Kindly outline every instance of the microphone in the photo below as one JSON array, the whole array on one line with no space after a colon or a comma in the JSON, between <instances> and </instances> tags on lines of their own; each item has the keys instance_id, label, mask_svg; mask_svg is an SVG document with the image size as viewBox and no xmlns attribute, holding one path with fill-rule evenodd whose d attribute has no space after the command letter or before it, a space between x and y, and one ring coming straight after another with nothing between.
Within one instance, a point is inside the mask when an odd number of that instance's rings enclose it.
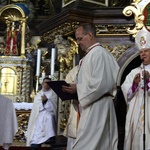
<instances>
[{"instance_id":1,"label":"microphone","mask_svg":"<svg viewBox=\"0 0 150 150\"><path fill-rule=\"evenodd\" d=\"M144 87L143 100L144 100L143 104L144 102L143 106L144 104L143 110L144 108L143 119L143 123L144 121L143 126L143 150L145 150L146 134L145 129L145 105L146 91L146 81L145 68L144 63L143 65L143 69L144 73L143 78L143 82L142 80L143 84L142 87ZM144 61L143 57L141 60L142 64Z\"/></svg>"},{"instance_id":2,"label":"microphone","mask_svg":"<svg viewBox=\"0 0 150 150\"><path fill-rule=\"evenodd\" d=\"M143 103L144 107L143 106L144 110L144 113L143 116L144 114L143 119L143 123L144 121L143 126L143 150L145 150L146 134L145 129L145 105L146 101L145 103L146 93L146 77L145 70L145 66L143 63L143 69L144 73L143 77L144 76L143 80L144 86L144 91L143 96L144 100L143 98L144 102L144 105ZM142 64L144 61L144 59L141 59Z\"/></svg>"}]
</instances>

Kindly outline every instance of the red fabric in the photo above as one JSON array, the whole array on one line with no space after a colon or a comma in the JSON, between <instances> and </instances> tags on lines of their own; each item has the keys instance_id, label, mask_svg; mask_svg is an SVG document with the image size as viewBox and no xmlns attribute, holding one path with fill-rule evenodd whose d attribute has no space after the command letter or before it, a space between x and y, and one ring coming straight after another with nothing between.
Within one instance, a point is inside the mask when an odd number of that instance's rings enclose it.
<instances>
[{"instance_id":1,"label":"red fabric","mask_svg":"<svg viewBox=\"0 0 150 150\"><path fill-rule=\"evenodd\" d=\"M6 45L6 49L4 53L7 55L17 55L18 54L17 45L17 35L18 31L15 29L13 33L10 29L7 33ZM13 45L11 50L11 47L11 40Z\"/></svg>"}]
</instances>

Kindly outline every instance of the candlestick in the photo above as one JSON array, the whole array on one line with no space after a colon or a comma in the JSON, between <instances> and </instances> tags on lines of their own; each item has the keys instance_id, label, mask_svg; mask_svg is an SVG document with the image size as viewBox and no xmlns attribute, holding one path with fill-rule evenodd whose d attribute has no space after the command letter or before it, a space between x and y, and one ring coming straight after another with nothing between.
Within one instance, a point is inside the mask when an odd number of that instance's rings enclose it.
<instances>
[{"instance_id":1,"label":"candlestick","mask_svg":"<svg viewBox=\"0 0 150 150\"><path fill-rule=\"evenodd\" d=\"M36 72L36 76L40 77L38 76L40 76L40 71L41 57L41 50L39 48L37 51L37 63Z\"/></svg>"},{"instance_id":2,"label":"candlestick","mask_svg":"<svg viewBox=\"0 0 150 150\"><path fill-rule=\"evenodd\" d=\"M55 64L55 48L52 48L51 53L51 76L54 76L54 72Z\"/></svg>"}]
</instances>

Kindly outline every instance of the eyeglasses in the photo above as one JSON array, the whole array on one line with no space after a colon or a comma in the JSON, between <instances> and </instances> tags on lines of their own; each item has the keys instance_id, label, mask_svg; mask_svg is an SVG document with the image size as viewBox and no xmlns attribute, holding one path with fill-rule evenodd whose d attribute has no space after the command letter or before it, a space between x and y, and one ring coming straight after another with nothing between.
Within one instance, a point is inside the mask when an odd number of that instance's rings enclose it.
<instances>
[{"instance_id":1,"label":"eyeglasses","mask_svg":"<svg viewBox=\"0 0 150 150\"><path fill-rule=\"evenodd\" d=\"M78 42L82 41L83 37L87 35L86 33L85 35L84 35L81 37L76 38L77 43Z\"/></svg>"}]
</instances>

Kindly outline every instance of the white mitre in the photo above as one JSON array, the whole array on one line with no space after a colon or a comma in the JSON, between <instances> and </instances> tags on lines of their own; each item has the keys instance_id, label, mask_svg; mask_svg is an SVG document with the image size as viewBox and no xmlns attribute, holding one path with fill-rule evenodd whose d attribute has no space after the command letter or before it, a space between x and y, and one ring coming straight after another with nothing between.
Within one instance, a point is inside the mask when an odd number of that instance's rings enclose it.
<instances>
[{"instance_id":1,"label":"white mitre","mask_svg":"<svg viewBox=\"0 0 150 150\"><path fill-rule=\"evenodd\" d=\"M144 26L137 34L135 38L135 44L138 49L139 50L146 49L150 49L150 33Z\"/></svg>"}]
</instances>

